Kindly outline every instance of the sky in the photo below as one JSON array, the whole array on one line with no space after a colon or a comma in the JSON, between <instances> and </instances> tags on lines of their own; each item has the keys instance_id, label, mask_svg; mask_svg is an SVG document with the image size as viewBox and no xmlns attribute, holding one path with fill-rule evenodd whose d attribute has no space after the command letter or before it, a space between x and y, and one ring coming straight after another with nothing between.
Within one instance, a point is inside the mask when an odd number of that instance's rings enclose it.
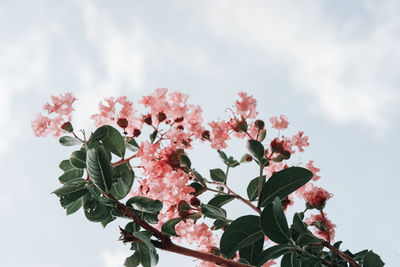
<instances>
[{"instance_id":1,"label":"sky","mask_svg":"<svg viewBox=\"0 0 400 267\"><path fill-rule=\"evenodd\" d=\"M326 207L328 215L337 226L336 239L344 241L343 247L355 251L367 248L379 253L387 266L400 266L398 190L400 186L398 169L400 96L400 17L400 3L394 0L380 1L176 1L26 1L4 1L0 2L0 151L2 192L0 196L2 266L53 267L120 267L130 250L118 241L118 226L127 222L113 222L105 229L84 219L81 212L67 217L52 192L58 185L58 163L69 156L70 151L60 146L55 138L35 138L29 124L50 96L72 91L79 100L75 105L74 124L82 128L91 128L90 114L97 113L97 103L105 97L125 95L135 101L161 87L177 90L190 95L189 102L203 106L204 119L208 121L226 117L226 108L232 106L240 90L252 95L258 100L260 117L266 119L284 113L290 120L290 134L303 129L311 144L304 154L293 159L294 164L314 160L322 177L318 184L334 194ZM160 253L160 266L195 266L194 260L167 253ZM211 155L205 160L201 153L193 151L192 160L201 171L219 166L217 155ZM245 169L233 173L232 186L243 192L245 183L240 178L248 174ZM243 154L244 144L233 144L229 152L235 155ZM240 216L240 210L231 205L232 215ZM214 153L202 146L199 152Z\"/></svg>"}]
</instances>

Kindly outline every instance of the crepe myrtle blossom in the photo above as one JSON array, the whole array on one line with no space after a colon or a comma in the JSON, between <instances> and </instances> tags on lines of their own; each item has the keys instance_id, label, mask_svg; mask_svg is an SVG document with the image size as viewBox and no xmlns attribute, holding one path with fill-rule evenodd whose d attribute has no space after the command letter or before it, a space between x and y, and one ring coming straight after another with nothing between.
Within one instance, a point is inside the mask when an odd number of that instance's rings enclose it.
<instances>
[{"instance_id":1,"label":"crepe myrtle blossom","mask_svg":"<svg viewBox=\"0 0 400 267\"><path fill-rule=\"evenodd\" d=\"M302 166L301 162L292 159L292 154L304 152L304 147L309 146L308 138L303 131L288 132L289 120L283 115L269 117L270 129L257 111L257 100L243 91L238 93L239 98L229 110L227 118L206 122L202 119L202 107L188 103L188 95L178 92L170 92L165 88L158 88L150 95L141 97L138 101L133 101L124 96L106 98L98 104L99 111L90 117L97 128L107 125L119 127L123 134L117 133L125 148L129 148L134 155L129 156L127 151L118 161L110 162L112 168L127 163L129 170L134 170L135 176L131 186L124 192L128 196L160 201L162 205L158 211L156 220L151 222L141 221L134 215L127 216L155 237L162 250L175 242L187 245L186 253L201 260L198 266L208 267L229 266L243 266L237 262L242 255L234 251L229 260L222 257L221 239L235 220L221 207L207 207L204 191L212 194L221 200L228 194L232 201L241 201L259 218L264 210L261 204L261 194L254 199L254 188L248 187L248 198L236 194L228 182L228 171L230 176L234 175L232 168L242 164L248 164L256 159L259 189L263 189L262 179L273 182L280 175L274 175L287 169ZM294 194L306 202L307 208L303 214L313 208L317 209L320 213L316 215L312 214L304 221L315 228L315 235L331 243L335 236L335 225L327 218L324 208L327 200L333 195L324 189L314 185L320 178L318 174L320 169L314 166L314 161L310 159L302 171L308 174L308 179L287 195L283 196L280 203L284 212L294 206ZM66 132L79 139L73 131L72 120L73 103L77 100L70 92L59 96L52 96L52 103L47 103L42 107L47 114L37 114L31 125L35 135L40 137L52 134L57 137ZM225 165L226 172L213 162L214 173L210 168L210 178L201 176L208 171L194 169L189 159L192 150L198 142L208 143L213 150L223 150L229 146L230 141L235 139L244 139L247 149L245 154L229 157L223 151L218 151ZM163 227L172 220L177 220L172 229L177 233L165 235ZM83 138L76 143L83 144L81 152L91 145L90 140ZM88 172L80 181L95 184ZM275 259L270 259L261 266L266 267L276 264ZM266 247L276 242L264 235ZM251 142L257 143L258 147L254 153L249 146ZM103 194L113 201L113 195L106 190ZM272 132L270 128L278 129L278 136L271 136ZM107 142L97 141L105 149ZM125 209L122 215L129 215L130 210ZM67 159L67 165L73 165L73 161ZM113 177L112 187L118 178ZM210 224L210 218L217 220ZM222 264L220 260L229 261ZM236 161L237 156L242 159ZM210 210L216 213L209 214Z\"/></svg>"},{"instance_id":2,"label":"crepe myrtle blossom","mask_svg":"<svg viewBox=\"0 0 400 267\"><path fill-rule=\"evenodd\" d=\"M45 137L50 134L53 134L54 137L58 137L62 135L65 131L62 126L66 123L72 121L72 115L71 115L74 110L72 106L77 99L73 95L72 93L67 93L57 96L51 96L52 103L46 103L43 105L43 109L49 116L45 116L41 114L36 114L36 120L32 121L31 126L34 132L37 137Z\"/></svg>"},{"instance_id":3,"label":"crepe myrtle blossom","mask_svg":"<svg viewBox=\"0 0 400 267\"><path fill-rule=\"evenodd\" d=\"M320 214L316 214L316 215L312 214L310 217L305 219L306 223L315 227L315 229L314 234L319 237L323 238L325 241L329 242L333 242L335 237L335 231L336 225L331 222L327 217L326 213L322 212Z\"/></svg>"}]
</instances>

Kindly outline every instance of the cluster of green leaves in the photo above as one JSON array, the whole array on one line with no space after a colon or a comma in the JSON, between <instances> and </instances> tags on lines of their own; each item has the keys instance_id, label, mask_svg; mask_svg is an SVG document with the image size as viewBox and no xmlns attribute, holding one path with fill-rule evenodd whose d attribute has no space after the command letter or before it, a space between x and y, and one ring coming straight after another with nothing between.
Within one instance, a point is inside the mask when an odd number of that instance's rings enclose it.
<instances>
[{"instance_id":1,"label":"cluster of green leaves","mask_svg":"<svg viewBox=\"0 0 400 267\"><path fill-rule=\"evenodd\" d=\"M249 201L258 201L262 210L261 215L246 215L238 218L228 225L220 240L220 252L226 258L232 258L238 251L241 262L261 267L267 261L281 257L281 266L288 267L311 267L324 266L324 261L328 261L337 266L348 266L348 262L332 251L324 251L324 240L317 237L308 229L308 225L303 222L304 216L303 212L294 214L292 225L289 227L287 220L282 208L281 200L308 182L313 176L311 172L304 168L298 167L290 167L272 175L267 181L262 183L262 189L258 200L258 187L260 178L264 181L265 177L257 177L251 180L248 186L247 191ZM345 253L364 266L383 266L383 262L374 252L366 250L353 254L348 249ZM248 143L250 152L257 163L265 165L264 148L258 141L252 140ZM265 236L277 244L264 250ZM339 249L340 241L334 245Z\"/></svg>"}]
</instances>

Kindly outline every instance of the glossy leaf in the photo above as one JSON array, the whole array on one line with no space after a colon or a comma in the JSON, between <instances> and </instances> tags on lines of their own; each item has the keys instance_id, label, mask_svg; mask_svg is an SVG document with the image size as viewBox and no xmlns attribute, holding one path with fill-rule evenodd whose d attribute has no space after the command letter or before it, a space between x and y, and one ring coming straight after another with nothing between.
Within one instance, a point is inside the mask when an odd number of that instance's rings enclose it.
<instances>
[{"instance_id":1,"label":"glossy leaf","mask_svg":"<svg viewBox=\"0 0 400 267\"><path fill-rule=\"evenodd\" d=\"M290 167L280 171L273 174L267 181L263 187L261 193L261 206L264 207L268 205L278 196L281 200L287 196L305 184L310 181L313 175L310 171L304 168L298 167Z\"/></svg>"},{"instance_id":2,"label":"glossy leaf","mask_svg":"<svg viewBox=\"0 0 400 267\"><path fill-rule=\"evenodd\" d=\"M132 187L134 180L135 175L133 171L130 167L129 163L125 163L114 167L112 168L113 180L112 186L110 191L113 196L119 200L124 198L130 191Z\"/></svg>"},{"instance_id":3,"label":"glossy leaf","mask_svg":"<svg viewBox=\"0 0 400 267\"><path fill-rule=\"evenodd\" d=\"M132 233L135 237L140 239L143 243L141 243L137 244L137 248L136 252L138 252L140 256L140 260L143 267L150 267L155 266L158 262L158 255L153 245L150 240L151 235L147 232L143 231L139 232Z\"/></svg>"},{"instance_id":4,"label":"glossy leaf","mask_svg":"<svg viewBox=\"0 0 400 267\"><path fill-rule=\"evenodd\" d=\"M59 167L65 172L59 177L59 181L62 183L65 183L71 180L76 178L80 178L83 176L84 170L82 169L74 168L76 167L72 166L69 160L64 160L60 163Z\"/></svg>"},{"instance_id":5,"label":"glossy leaf","mask_svg":"<svg viewBox=\"0 0 400 267\"><path fill-rule=\"evenodd\" d=\"M122 158L124 156L126 148L125 141L124 139L118 130L111 126L107 125L106 125L99 128L94 132L92 137L91 142L98 141L102 140L101 141L103 144L105 146L114 154Z\"/></svg>"},{"instance_id":6,"label":"glossy leaf","mask_svg":"<svg viewBox=\"0 0 400 267\"><path fill-rule=\"evenodd\" d=\"M204 216L215 219L225 219L226 217L226 212L224 209L210 205L206 204L202 204L201 206L201 210Z\"/></svg>"},{"instance_id":7,"label":"glossy leaf","mask_svg":"<svg viewBox=\"0 0 400 267\"><path fill-rule=\"evenodd\" d=\"M250 153L258 162L262 162L262 160L264 157L265 150L263 145L259 142L255 140L249 140L248 143L248 148Z\"/></svg>"},{"instance_id":8,"label":"glossy leaf","mask_svg":"<svg viewBox=\"0 0 400 267\"><path fill-rule=\"evenodd\" d=\"M216 169L210 169L210 176L213 181L217 182L221 182L221 183L225 182L226 176L224 171L218 168Z\"/></svg>"},{"instance_id":9,"label":"glossy leaf","mask_svg":"<svg viewBox=\"0 0 400 267\"><path fill-rule=\"evenodd\" d=\"M176 224L177 224L183 219L181 218L174 218L169 220L162 225L161 231L166 234L173 236L180 236L176 233L175 228Z\"/></svg>"},{"instance_id":10,"label":"glossy leaf","mask_svg":"<svg viewBox=\"0 0 400 267\"><path fill-rule=\"evenodd\" d=\"M84 213L86 217L89 221L96 222L100 222L107 218L109 214L110 208L104 205L94 197L90 194L86 194L83 199L83 203Z\"/></svg>"},{"instance_id":11,"label":"glossy leaf","mask_svg":"<svg viewBox=\"0 0 400 267\"><path fill-rule=\"evenodd\" d=\"M59 143L65 146L73 146L82 144L82 142L78 139L74 137L70 136L64 136L59 139Z\"/></svg>"},{"instance_id":12,"label":"glossy leaf","mask_svg":"<svg viewBox=\"0 0 400 267\"><path fill-rule=\"evenodd\" d=\"M66 209L66 214L69 215L73 214L74 213L79 210L82 206L82 198L80 198L75 201L69 204Z\"/></svg>"},{"instance_id":13,"label":"glossy leaf","mask_svg":"<svg viewBox=\"0 0 400 267\"><path fill-rule=\"evenodd\" d=\"M142 196L135 196L131 198L126 202L127 207L128 206L135 206L137 209L152 213L157 213L161 210L163 206L161 202L158 200L154 200L150 198Z\"/></svg>"},{"instance_id":14,"label":"glossy leaf","mask_svg":"<svg viewBox=\"0 0 400 267\"><path fill-rule=\"evenodd\" d=\"M288 252L290 248L287 244L283 244L281 245L277 245L269 248L263 251L257 256L255 261L254 264L256 266L261 266L265 263L271 259L275 259Z\"/></svg>"},{"instance_id":15,"label":"glossy leaf","mask_svg":"<svg viewBox=\"0 0 400 267\"><path fill-rule=\"evenodd\" d=\"M257 200L258 196L258 195L259 177L255 177L257 178L252 179L248 185L247 190L247 194L250 201L254 201ZM264 175L262 179L262 186L265 184L266 176Z\"/></svg>"},{"instance_id":16,"label":"glossy leaf","mask_svg":"<svg viewBox=\"0 0 400 267\"><path fill-rule=\"evenodd\" d=\"M363 267L380 267L384 266L384 262L381 260L380 256L376 254L371 250L364 256L363 263Z\"/></svg>"},{"instance_id":17,"label":"glossy leaf","mask_svg":"<svg viewBox=\"0 0 400 267\"><path fill-rule=\"evenodd\" d=\"M256 257L259 256L262 251L264 242L264 239L261 239L257 241L248 246L243 248L239 250L239 254L241 259L245 259L248 263L249 264L254 264L256 261Z\"/></svg>"},{"instance_id":18,"label":"glossy leaf","mask_svg":"<svg viewBox=\"0 0 400 267\"><path fill-rule=\"evenodd\" d=\"M132 256L128 257L125 259L124 266L129 267L135 267L139 265L140 263L140 256L138 252L135 252Z\"/></svg>"},{"instance_id":19,"label":"glossy leaf","mask_svg":"<svg viewBox=\"0 0 400 267\"><path fill-rule=\"evenodd\" d=\"M250 245L260 240L260 239L264 239L264 235L260 227L259 222L259 217L254 215L247 215L238 218L229 225L226 229L221 238L220 243L220 247L222 255L226 258L231 258L237 251Z\"/></svg>"},{"instance_id":20,"label":"glossy leaf","mask_svg":"<svg viewBox=\"0 0 400 267\"><path fill-rule=\"evenodd\" d=\"M126 143L126 148L127 148L132 151L135 152L137 152L138 151L140 147L135 140L136 139L131 138L133 139L131 139L127 142Z\"/></svg>"},{"instance_id":21,"label":"glossy leaf","mask_svg":"<svg viewBox=\"0 0 400 267\"><path fill-rule=\"evenodd\" d=\"M70 160L71 165L76 168L82 169L86 168L86 152L82 150L76 150L78 151L74 151L71 155Z\"/></svg>"},{"instance_id":22,"label":"glossy leaf","mask_svg":"<svg viewBox=\"0 0 400 267\"><path fill-rule=\"evenodd\" d=\"M282 209L281 200L277 196L274 201L263 210L260 219L260 225L262 230L267 237L273 241L279 244L286 243L290 240L290 234L287 222L284 214Z\"/></svg>"},{"instance_id":23,"label":"glossy leaf","mask_svg":"<svg viewBox=\"0 0 400 267\"><path fill-rule=\"evenodd\" d=\"M300 260L295 253L289 253L284 255L281 261L281 266L284 267L301 267L301 264Z\"/></svg>"},{"instance_id":24,"label":"glossy leaf","mask_svg":"<svg viewBox=\"0 0 400 267\"><path fill-rule=\"evenodd\" d=\"M209 205L216 207L221 207L236 198L235 196L231 195L218 195L214 197L208 202L208 206Z\"/></svg>"},{"instance_id":25,"label":"glossy leaf","mask_svg":"<svg viewBox=\"0 0 400 267\"><path fill-rule=\"evenodd\" d=\"M111 187L112 180L111 169L111 164L108 157L106 152L103 146L99 146L99 147L87 150L87 170L90 178L96 186L100 188L100 189L108 194Z\"/></svg>"}]
</instances>

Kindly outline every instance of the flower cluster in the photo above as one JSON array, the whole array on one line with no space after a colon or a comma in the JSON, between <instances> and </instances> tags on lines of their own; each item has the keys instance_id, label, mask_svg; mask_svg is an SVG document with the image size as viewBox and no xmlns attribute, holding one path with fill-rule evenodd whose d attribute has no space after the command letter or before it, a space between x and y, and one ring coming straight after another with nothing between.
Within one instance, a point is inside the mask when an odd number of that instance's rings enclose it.
<instances>
[{"instance_id":1,"label":"flower cluster","mask_svg":"<svg viewBox=\"0 0 400 267\"><path fill-rule=\"evenodd\" d=\"M50 134L53 134L54 137L59 137L65 132L64 128L68 131L70 130L66 127L63 127L64 124L69 122L73 119L71 114L74 110L72 106L77 99L73 95L72 93L68 93L58 96L52 96L52 104L48 103L44 104L43 109L48 115L55 114L50 117L39 114L36 115L36 120L32 121L31 126L34 132L37 137L45 137Z\"/></svg>"},{"instance_id":2,"label":"flower cluster","mask_svg":"<svg viewBox=\"0 0 400 267\"><path fill-rule=\"evenodd\" d=\"M304 152L304 148L309 146L308 137L300 130L292 136L282 134L289 126L288 118L283 115L269 117L270 126L258 117L257 100L243 92L238 93L239 98L229 110L232 115L225 120L211 121L204 127L201 107L186 103L189 96L178 92L169 92L164 87L154 91L154 93L139 100L136 106L124 96L107 98L99 104L99 112L91 116L96 126L113 125L121 128L127 140L141 140L145 133L150 133L150 140L138 141L138 149L135 155L131 157L132 167L137 169L137 183L130 193L135 196L143 196L159 200L163 203L163 208L158 217L159 221L158 228L170 219L179 217L183 219L177 224L175 229L178 235L175 239L195 246L198 250L207 252L218 245L219 237L205 222L196 221L202 216L202 211L199 207L202 202L197 197L195 188L190 185L196 175L183 161L195 141L209 142L212 149L221 150L227 147L232 137L266 143L264 157L269 164L261 165L261 171L268 179L278 172L295 165L289 162L293 154ZM55 114L53 119L39 114L32 123L32 127L36 136L46 136L51 133L58 138L64 131L72 132L71 118L72 105L76 99L71 93L52 97L53 104L46 103L43 108L49 114ZM315 226L317 235L328 241L334 240L336 226L328 219L323 211L327 200L333 196L322 188L315 186L310 182L296 190L296 195L306 201L308 209L315 208L321 212L316 215L312 215L305 221L309 224ZM305 166L313 174L312 181L315 182L321 178L317 173L321 170L314 166L314 161L310 160ZM283 211L294 203L294 193L281 200ZM270 266L276 263L271 259L262 266ZM244 161L251 161L252 157L247 153ZM210 263L202 263L202 266L218 266ZM145 113L138 113L140 104ZM267 130L268 126L274 130Z\"/></svg>"}]
</instances>

